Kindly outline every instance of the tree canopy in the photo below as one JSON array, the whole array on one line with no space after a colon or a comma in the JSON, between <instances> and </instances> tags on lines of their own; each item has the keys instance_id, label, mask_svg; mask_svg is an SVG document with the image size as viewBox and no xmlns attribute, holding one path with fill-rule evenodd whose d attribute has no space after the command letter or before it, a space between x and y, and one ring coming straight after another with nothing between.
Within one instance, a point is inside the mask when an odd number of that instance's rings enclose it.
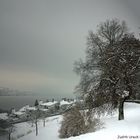
<instances>
[{"instance_id":1,"label":"tree canopy","mask_svg":"<svg viewBox=\"0 0 140 140\"><path fill-rule=\"evenodd\" d=\"M138 80L137 76L139 71L140 45L140 41L133 36L135 35L128 33L128 27L124 21L120 22L120 21L116 19L112 19L102 23L98 26L96 34L91 31L89 33L87 40L86 59L75 62L75 69L76 73L80 75L80 81L76 89L77 92L80 92L83 97L86 97L86 100L89 104L90 108L94 108L97 106L104 111L112 112L112 109L119 107L119 119L124 119L123 112L123 104L126 99L131 97L135 98ZM123 117L120 117L120 113L121 115Z\"/></svg>"}]
</instances>

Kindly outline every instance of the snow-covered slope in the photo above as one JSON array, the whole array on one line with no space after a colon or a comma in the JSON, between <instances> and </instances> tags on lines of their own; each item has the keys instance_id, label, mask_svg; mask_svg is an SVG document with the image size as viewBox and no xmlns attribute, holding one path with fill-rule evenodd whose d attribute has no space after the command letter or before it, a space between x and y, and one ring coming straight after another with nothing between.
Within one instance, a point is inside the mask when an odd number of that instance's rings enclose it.
<instances>
[{"instance_id":1,"label":"snow-covered slope","mask_svg":"<svg viewBox=\"0 0 140 140\"><path fill-rule=\"evenodd\" d=\"M71 137L66 140L107 140L130 139L135 139L139 140L140 138L140 104L132 103L125 103L125 120L121 121L118 121L117 118L117 113L113 116L106 116L101 118L102 122L104 123L103 128L95 132L85 134L75 137ZM19 140L60 140L60 138L58 136L58 131L60 127L60 123L62 119L62 116L57 116L53 117L50 117L47 122L46 125L46 127L43 127L40 123L39 130L39 135L37 136L35 136L35 132L33 132L27 135L20 138Z\"/></svg>"},{"instance_id":2,"label":"snow-covered slope","mask_svg":"<svg viewBox=\"0 0 140 140\"><path fill-rule=\"evenodd\" d=\"M67 140L71 140L105 140L110 140L127 139L140 139L140 104L130 103L125 103L125 120L119 121L117 119L117 114L116 114L112 117L106 117L102 118L102 120L104 123L104 128L100 130L93 133L90 133L86 134L76 137L72 137Z\"/></svg>"}]
</instances>

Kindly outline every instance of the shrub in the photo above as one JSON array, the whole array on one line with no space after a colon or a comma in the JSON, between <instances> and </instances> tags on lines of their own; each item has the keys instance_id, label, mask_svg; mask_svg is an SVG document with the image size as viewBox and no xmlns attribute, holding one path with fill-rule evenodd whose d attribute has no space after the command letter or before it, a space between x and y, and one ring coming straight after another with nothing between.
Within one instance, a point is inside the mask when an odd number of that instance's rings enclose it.
<instances>
[{"instance_id":1,"label":"shrub","mask_svg":"<svg viewBox=\"0 0 140 140\"><path fill-rule=\"evenodd\" d=\"M92 110L91 112L89 111L85 112L85 110L83 114L85 120L86 128L86 130L84 131L89 132L94 132L99 129L103 127L100 127L104 124L100 121L100 119L96 117L94 117L98 115L93 114Z\"/></svg>"},{"instance_id":2,"label":"shrub","mask_svg":"<svg viewBox=\"0 0 140 140\"><path fill-rule=\"evenodd\" d=\"M81 134L85 133L86 127L85 123L84 118L81 114L78 108L76 107L74 107L68 111L63 115L63 119L60 130L59 131L60 135L58 136L61 138L67 138L73 136L77 136Z\"/></svg>"}]
</instances>

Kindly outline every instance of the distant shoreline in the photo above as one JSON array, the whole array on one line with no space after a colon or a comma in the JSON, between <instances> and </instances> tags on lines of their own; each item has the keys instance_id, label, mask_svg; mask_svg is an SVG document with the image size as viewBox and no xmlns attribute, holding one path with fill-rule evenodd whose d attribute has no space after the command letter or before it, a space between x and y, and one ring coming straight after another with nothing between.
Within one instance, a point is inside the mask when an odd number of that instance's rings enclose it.
<instances>
[{"instance_id":1,"label":"distant shoreline","mask_svg":"<svg viewBox=\"0 0 140 140\"><path fill-rule=\"evenodd\" d=\"M14 95L0 95L1 96L32 96L32 94L28 95L29 94L24 94L20 95L22 94L18 95L16 95L12 94Z\"/></svg>"},{"instance_id":2,"label":"distant shoreline","mask_svg":"<svg viewBox=\"0 0 140 140\"><path fill-rule=\"evenodd\" d=\"M30 91L21 91L17 90L4 87L0 87L0 96L28 96L34 94Z\"/></svg>"}]
</instances>

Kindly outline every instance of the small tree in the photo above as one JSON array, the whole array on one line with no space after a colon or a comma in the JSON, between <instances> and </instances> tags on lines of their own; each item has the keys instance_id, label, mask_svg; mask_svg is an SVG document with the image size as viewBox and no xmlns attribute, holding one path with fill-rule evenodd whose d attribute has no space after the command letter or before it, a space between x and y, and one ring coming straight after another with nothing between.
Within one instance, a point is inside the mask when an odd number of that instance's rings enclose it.
<instances>
[{"instance_id":1,"label":"small tree","mask_svg":"<svg viewBox=\"0 0 140 140\"><path fill-rule=\"evenodd\" d=\"M11 124L10 125L7 129L8 135L8 140L11 140L11 135L15 130L15 126Z\"/></svg>"},{"instance_id":2,"label":"small tree","mask_svg":"<svg viewBox=\"0 0 140 140\"><path fill-rule=\"evenodd\" d=\"M37 106L39 105L38 100L36 100L34 106L38 107Z\"/></svg>"},{"instance_id":3,"label":"small tree","mask_svg":"<svg viewBox=\"0 0 140 140\"><path fill-rule=\"evenodd\" d=\"M5 129L5 131L8 135L8 140L11 140L11 135L15 130L15 126L7 120L4 120L0 119L0 129L1 127L4 131Z\"/></svg>"},{"instance_id":4,"label":"small tree","mask_svg":"<svg viewBox=\"0 0 140 140\"><path fill-rule=\"evenodd\" d=\"M46 121L47 116L48 118L48 113L45 111L41 110L40 113L40 119L42 119L43 123L44 128L45 127Z\"/></svg>"},{"instance_id":5,"label":"small tree","mask_svg":"<svg viewBox=\"0 0 140 140\"><path fill-rule=\"evenodd\" d=\"M36 137L38 134L38 120L39 122L40 114L41 114L39 109L35 109L37 110L34 110L28 113L29 119L32 123L33 124L35 124L36 132Z\"/></svg>"}]
</instances>

